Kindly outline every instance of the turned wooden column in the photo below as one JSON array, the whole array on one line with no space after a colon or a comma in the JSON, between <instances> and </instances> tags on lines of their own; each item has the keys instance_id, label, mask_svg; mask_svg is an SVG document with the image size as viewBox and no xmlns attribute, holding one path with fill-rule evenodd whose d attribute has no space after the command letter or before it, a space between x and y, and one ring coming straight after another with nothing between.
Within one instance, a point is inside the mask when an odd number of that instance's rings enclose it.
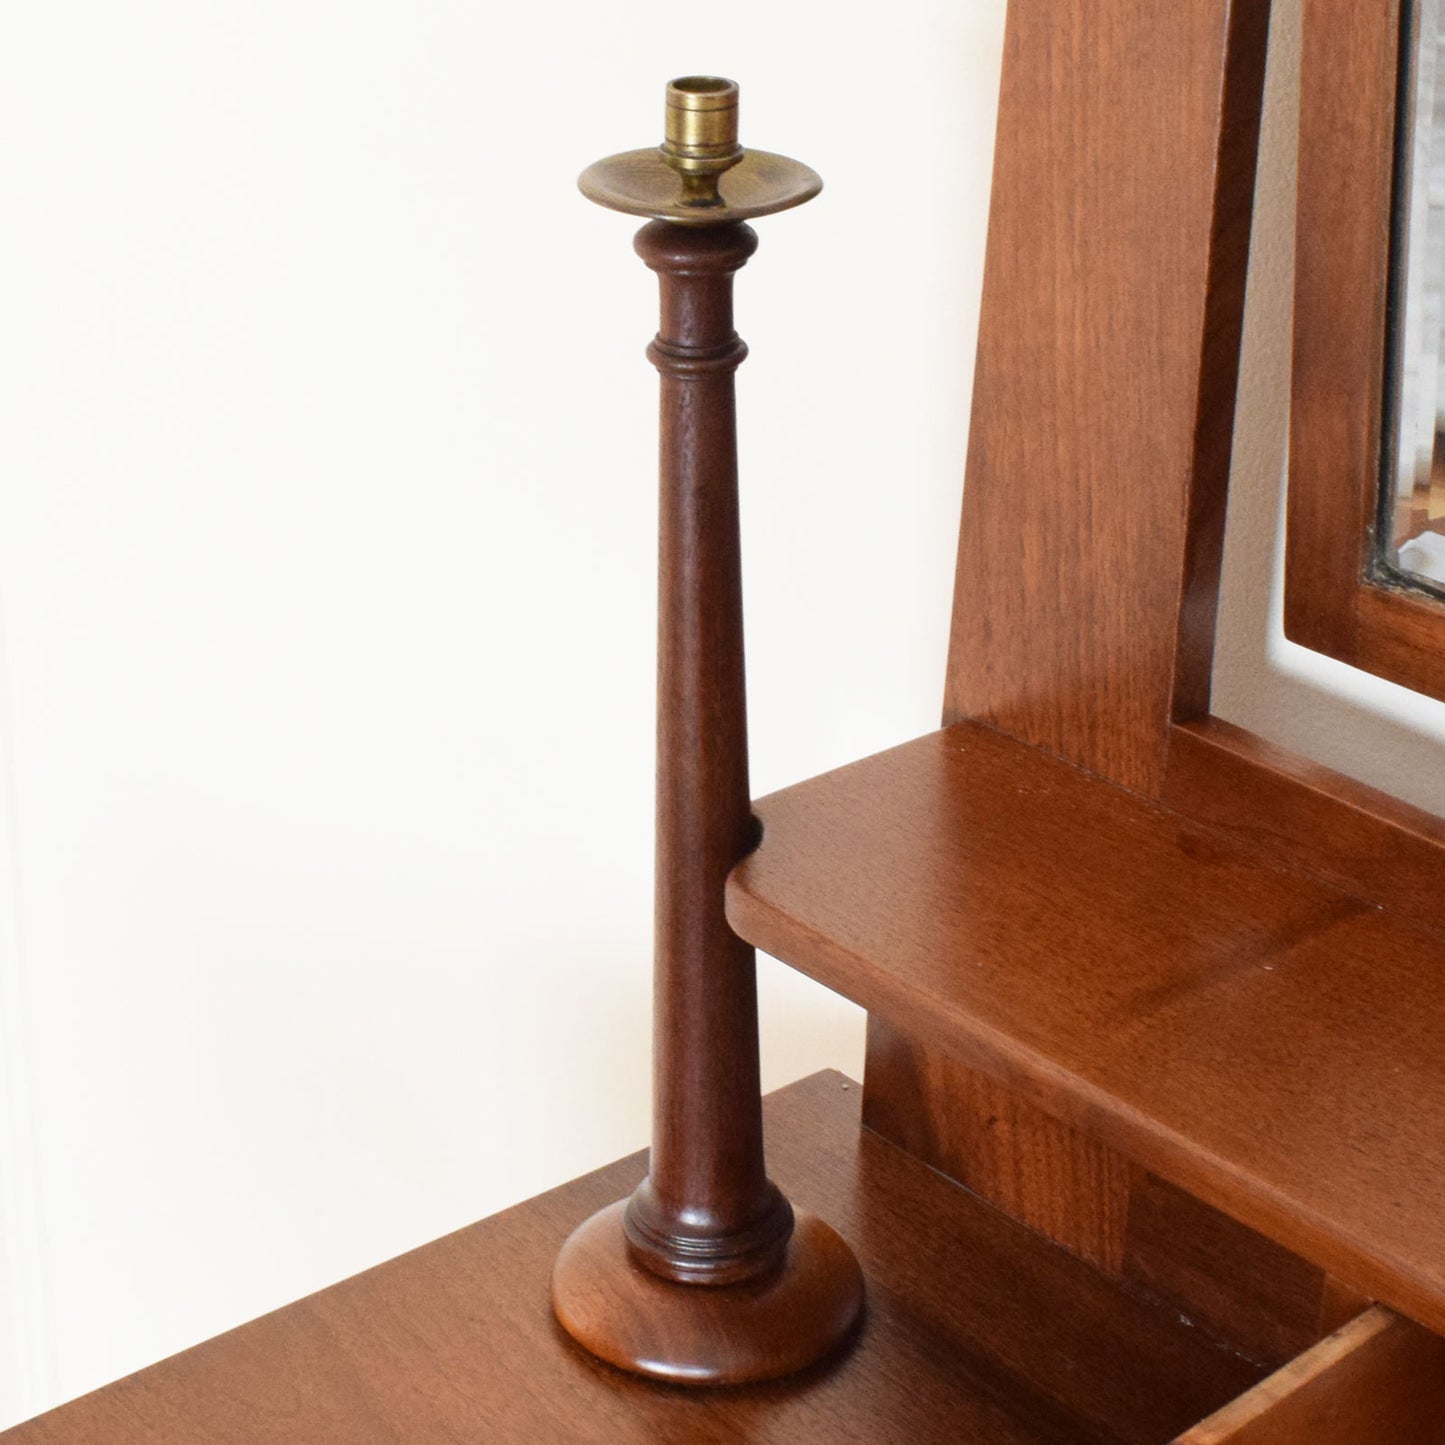
<instances>
[{"instance_id":1,"label":"turned wooden column","mask_svg":"<svg viewBox=\"0 0 1445 1445\"><path fill-rule=\"evenodd\" d=\"M631 1199L624 1219L627 1237L639 1262L666 1279L725 1285L776 1268L793 1227L792 1210L765 1175L761 1124L754 951L731 931L722 912L726 874L756 841L748 778L734 393L734 372L748 352L732 323L732 277L758 246L756 235L743 221L705 228L655 221L638 232L635 249L661 282L661 327L647 354L661 375L653 1135L649 1175Z\"/></svg>"},{"instance_id":2,"label":"turned wooden column","mask_svg":"<svg viewBox=\"0 0 1445 1445\"><path fill-rule=\"evenodd\" d=\"M757 842L748 781L734 375L748 350L733 328L733 276L756 250L757 237L743 219L805 201L821 184L806 166L736 146L736 86L696 76L668 86L668 140L660 151L632 152L600 162L582 177L584 193L615 209L655 217L637 235L635 249L660 280L662 324L647 353L661 377L653 1134L648 1174L632 1196L586 1221L566 1243L553 1273L553 1304L560 1322L586 1349L624 1368L683 1383L733 1383L785 1375L816 1361L848 1336L862 1309L862 1279L850 1249L825 1223L792 1207L766 1175L761 1118L754 953L725 922L724 889L728 872Z\"/></svg>"}]
</instances>

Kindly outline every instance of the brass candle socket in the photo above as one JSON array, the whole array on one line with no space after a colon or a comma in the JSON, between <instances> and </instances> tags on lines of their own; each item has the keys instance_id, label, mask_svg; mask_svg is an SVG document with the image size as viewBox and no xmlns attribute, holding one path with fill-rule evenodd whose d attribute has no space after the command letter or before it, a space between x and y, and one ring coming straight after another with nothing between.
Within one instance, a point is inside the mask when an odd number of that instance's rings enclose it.
<instances>
[{"instance_id":1,"label":"brass candle socket","mask_svg":"<svg viewBox=\"0 0 1445 1445\"><path fill-rule=\"evenodd\" d=\"M664 161L682 176L684 203L699 206L718 206L723 204L718 191L718 176L743 160L744 152L738 141L738 87L735 82L712 76L690 76L671 81L666 89L665 138L660 150Z\"/></svg>"},{"instance_id":2,"label":"brass candle socket","mask_svg":"<svg viewBox=\"0 0 1445 1445\"><path fill-rule=\"evenodd\" d=\"M591 165L578 180L581 191L593 202L624 213L690 225L720 225L769 214L801 204L818 194L823 182L813 170L785 156L743 148L738 141L739 88L733 81L711 76L688 76L671 81L666 88L664 138L661 146L613 155Z\"/></svg>"}]
</instances>

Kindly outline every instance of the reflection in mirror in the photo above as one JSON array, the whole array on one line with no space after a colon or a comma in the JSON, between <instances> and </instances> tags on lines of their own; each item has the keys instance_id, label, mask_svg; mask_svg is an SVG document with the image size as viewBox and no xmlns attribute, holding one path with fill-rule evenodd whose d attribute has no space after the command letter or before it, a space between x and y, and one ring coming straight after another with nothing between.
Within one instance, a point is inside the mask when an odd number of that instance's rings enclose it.
<instances>
[{"instance_id":1,"label":"reflection in mirror","mask_svg":"<svg viewBox=\"0 0 1445 1445\"><path fill-rule=\"evenodd\" d=\"M1402 68L1401 121L1395 227L1394 400L1393 456L1387 460L1379 530L1380 558L1389 573L1436 592L1445 591L1445 380L1445 160L1445 32L1441 23L1445 0L1416 0L1407 7L1407 65Z\"/></svg>"}]
</instances>

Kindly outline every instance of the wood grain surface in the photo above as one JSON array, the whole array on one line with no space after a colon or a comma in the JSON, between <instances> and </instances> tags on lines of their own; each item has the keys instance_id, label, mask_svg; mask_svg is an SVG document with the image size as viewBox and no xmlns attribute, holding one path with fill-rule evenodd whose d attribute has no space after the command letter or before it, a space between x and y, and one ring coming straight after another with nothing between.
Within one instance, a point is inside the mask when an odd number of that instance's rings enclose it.
<instances>
[{"instance_id":1,"label":"wood grain surface","mask_svg":"<svg viewBox=\"0 0 1445 1445\"><path fill-rule=\"evenodd\" d=\"M1254 1361L1280 1366L1364 1308L1369 1301L1343 1288L1322 1269L1129 1161L1117 1151L1054 1118L1013 1089L874 1016L870 1017L864 1124L1131 1288L1149 1292Z\"/></svg>"},{"instance_id":2,"label":"wood grain surface","mask_svg":"<svg viewBox=\"0 0 1445 1445\"><path fill-rule=\"evenodd\" d=\"M638 1258L662 1278L721 1285L767 1274L782 1257L792 1225L790 1207L765 1172L761 1126L755 958L723 918L723 892L728 871L755 841L748 771L734 373L748 352L733 326L733 276L756 250L757 235L744 223L698 228L653 221L636 233L635 250L659 279L661 326L647 353L660 375L659 558L652 1148L649 1174L624 1212L628 1241Z\"/></svg>"},{"instance_id":3,"label":"wood grain surface","mask_svg":"<svg viewBox=\"0 0 1445 1445\"><path fill-rule=\"evenodd\" d=\"M1122 1155L1047 1114L997 1079L966 1067L951 1055L903 1031L876 1014L869 1017L863 1118L866 1126L977 1193L1017 1219L1114 1277L1123 1274L1134 1168Z\"/></svg>"},{"instance_id":4,"label":"wood grain surface","mask_svg":"<svg viewBox=\"0 0 1445 1445\"><path fill-rule=\"evenodd\" d=\"M1168 807L1229 834L1264 856L1311 872L1346 892L1412 916L1435 929L1445 929L1445 820L1280 747L1216 717L1174 727L1163 801Z\"/></svg>"},{"instance_id":5,"label":"wood grain surface","mask_svg":"<svg viewBox=\"0 0 1445 1445\"><path fill-rule=\"evenodd\" d=\"M576 1220L625 1194L643 1175L644 1157L634 1156L253 1322L3 1434L6 1445L232 1445L477 1442L499 1445L707 1445L711 1442L901 1445L1159 1445L1258 1381L1260 1372L1160 1307L1132 1298L1083 1264L858 1126L858 1087L828 1072L769 1097L766 1108L770 1153L778 1180L801 1205L831 1218L856 1246L870 1281L869 1311L858 1348L843 1368L823 1367L781 1384L692 1393L640 1380L595 1361L569 1342L550 1315L546 1283L557 1248Z\"/></svg>"},{"instance_id":6,"label":"wood grain surface","mask_svg":"<svg viewBox=\"0 0 1445 1445\"><path fill-rule=\"evenodd\" d=\"M657 658L652 1142L647 1176L627 1200L581 1223L560 1251L551 1284L556 1318L576 1341L607 1362L668 1383L702 1387L777 1379L820 1361L852 1337L863 1306L864 1281L846 1243L823 1220L795 1213L766 1172L762 1136L755 953L725 922L724 891L729 870L757 841L749 788L734 373L748 352L733 325L733 277L757 249L757 236L746 224L684 225L655 220L636 233L634 249L659 280L660 325L647 353L660 377L658 654Z\"/></svg>"},{"instance_id":7,"label":"wood grain surface","mask_svg":"<svg viewBox=\"0 0 1445 1445\"><path fill-rule=\"evenodd\" d=\"M944 721L977 717L1138 790L1155 793L1162 783L1168 723L1176 711L1199 711L1207 698L1269 7L1263 0L1184 0L1166 5L1060 2L1009 7Z\"/></svg>"},{"instance_id":8,"label":"wood grain surface","mask_svg":"<svg viewBox=\"0 0 1445 1445\"><path fill-rule=\"evenodd\" d=\"M1363 1314L1245 1395L1185 1434L1175 1445L1439 1445L1445 1438L1445 1341L1378 1307Z\"/></svg>"},{"instance_id":9,"label":"wood grain surface","mask_svg":"<svg viewBox=\"0 0 1445 1445\"><path fill-rule=\"evenodd\" d=\"M1445 1331L1445 940L1397 914L1263 859L1229 839L978 724L950 728L762 800L763 843L730 877L729 920L746 938L976 1069L1018 1089L1047 1112L1422 1323Z\"/></svg>"}]
</instances>

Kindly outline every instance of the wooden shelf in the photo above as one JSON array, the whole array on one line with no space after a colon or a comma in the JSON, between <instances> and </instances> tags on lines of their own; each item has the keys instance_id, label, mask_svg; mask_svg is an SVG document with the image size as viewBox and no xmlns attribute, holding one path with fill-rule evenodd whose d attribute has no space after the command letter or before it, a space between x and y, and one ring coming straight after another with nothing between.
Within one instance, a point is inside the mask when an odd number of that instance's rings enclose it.
<instances>
[{"instance_id":1,"label":"wooden shelf","mask_svg":"<svg viewBox=\"0 0 1445 1445\"><path fill-rule=\"evenodd\" d=\"M762 800L763 842L729 879L728 919L751 942L1023 1093L1035 1103L1436 1331L1445 1327L1445 940L1407 918L1250 853L1216 833L980 725L949 728Z\"/></svg>"},{"instance_id":2,"label":"wooden shelf","mask_svg":"<svg viewBox=\"0 0 1445 1445\"><path fill-rule=\"evenodd\" d=\"M546 1285L557 1248L576 1222L635 1186L644 1165L637 1155L271 1314L5 1433L11 1445L150 1442L489 1442L548 1445L552 1442L801 1442L970 1440L982 1445L1159 1445L1258 1381L1260 1370L1180 1321L1176 1311L1128 1296L1087 1266L858 1126L859 1089L837 1074L820 1074L768 1098L766 1112L771 1171L796 1202L829 1218L855 1246L868 1278L868 1314L861 1339L844 1361L777 1385L695 1393L644 1383L585 1357L553 1324Z\"/></svg>"}]
</instances>

